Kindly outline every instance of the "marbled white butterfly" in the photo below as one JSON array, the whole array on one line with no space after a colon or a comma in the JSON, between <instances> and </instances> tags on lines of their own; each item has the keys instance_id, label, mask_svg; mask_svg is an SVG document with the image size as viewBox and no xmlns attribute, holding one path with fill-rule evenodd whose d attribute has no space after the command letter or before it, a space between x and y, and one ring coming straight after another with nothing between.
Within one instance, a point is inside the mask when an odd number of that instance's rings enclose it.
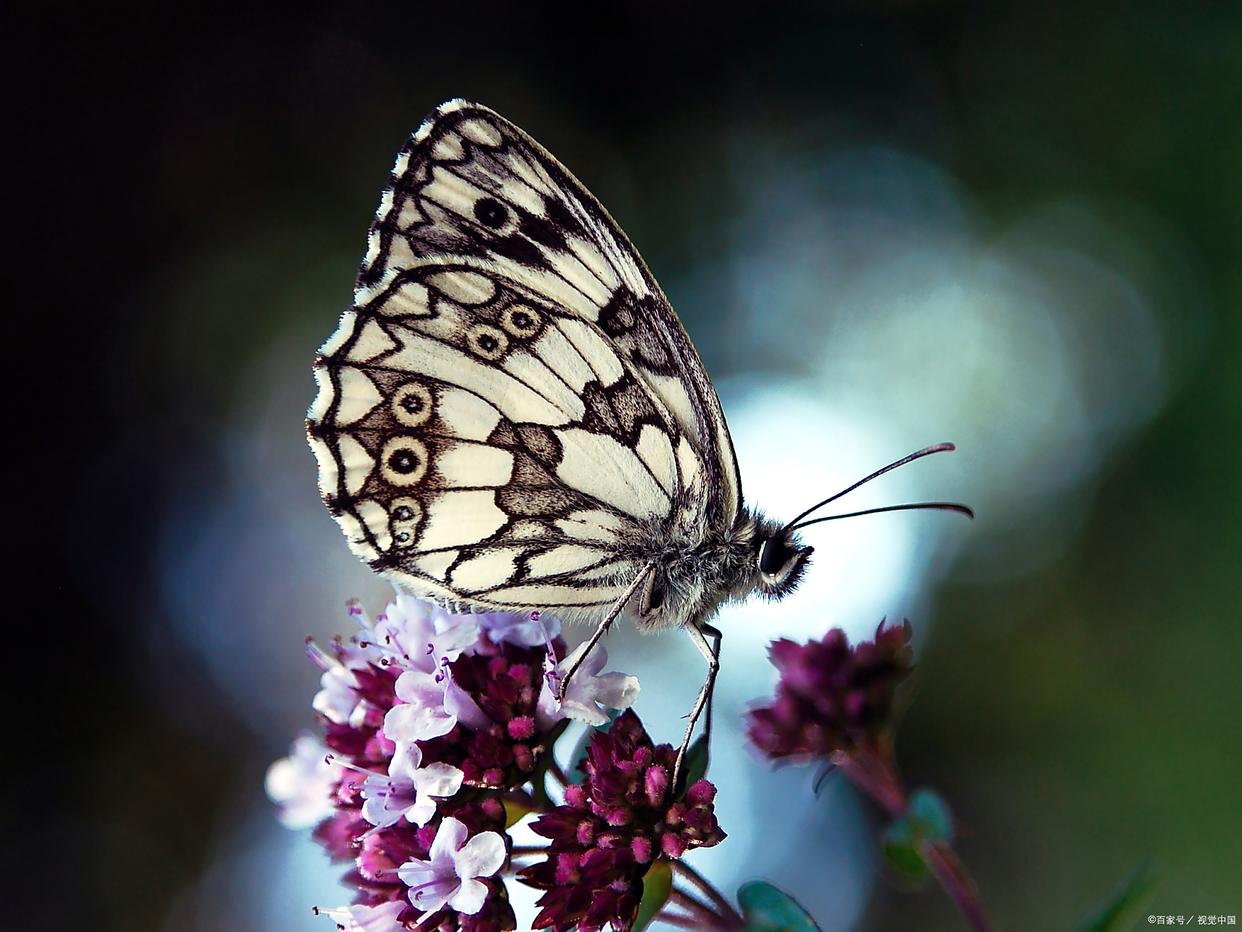
<instances>
[{"instance_id":1,"label":"marbled white butterfly","mask_svg":"<svg viewBox=\"0 0 1242 932\"><path fill-rule=\"evenodd\" d=\"M324 500L358 556L418 594L456 610L548 610L565 619L598 622L585 655L623 612L644 629L683 627L706 658L709 672L689 718L682 754L717 675L720 632L708 624L721 602L757 592L776 599L794 590L812 552L797 535L799 518L781 525L744 506L734 452L717 395L687 334L644 262L602 206L555 158L519 128L485 107L457 99L439 106L402 148L381 199L350 306L315 361L318 390L307 417ZM879 472L941 448L923 450ZM896 508L962 506L927 503Z\"/></svg>"}]
</instances>

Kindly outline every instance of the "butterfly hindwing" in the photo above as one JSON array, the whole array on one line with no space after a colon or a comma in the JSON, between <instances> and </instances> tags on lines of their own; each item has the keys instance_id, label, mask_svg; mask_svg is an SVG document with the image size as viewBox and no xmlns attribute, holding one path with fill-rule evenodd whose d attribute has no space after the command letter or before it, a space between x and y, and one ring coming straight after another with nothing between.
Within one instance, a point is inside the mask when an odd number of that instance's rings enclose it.
<instances>
[{"instance_id":1,"label":"butterfly hindwing","mask_svg":"<svg viewBox=\"0 0 1242 932\"><path fill-rule=\"evenodd\" d=\"M596 329L575 317L521 295L475 267L427 260L405 270L392 287L345 314L338 332L323 347L316 372L321 389L310 411L310 438L320 463L320 488L355 550L379 570L394 574L427 596L484 607L517 608L534 604L586 612L612 603L639 568L632 553L639 530L666 522L691 491L701 499L702 473L698 457L667 411Z\"/></svg>"},{"instance_id":2,"label":"butterfly hindwing","mask_svg":"<svg viewBox=\"0 0 1242 932\"><path fill-rule=\"evenodd\" d=\"M736 468L718 400L683 329L628 240L588 192L533 140L488 109L458 101L443 105L402 150L374 223L351 309L321 351L316 373L320 389L308 417L324 498L357 552L377 569L395 576L426 596L472 608L556 608L564 615L596 613L616 600L643 565L643 550L673 522L705 526L731 523L741 503Z\"/></svg>"}]
</instances>

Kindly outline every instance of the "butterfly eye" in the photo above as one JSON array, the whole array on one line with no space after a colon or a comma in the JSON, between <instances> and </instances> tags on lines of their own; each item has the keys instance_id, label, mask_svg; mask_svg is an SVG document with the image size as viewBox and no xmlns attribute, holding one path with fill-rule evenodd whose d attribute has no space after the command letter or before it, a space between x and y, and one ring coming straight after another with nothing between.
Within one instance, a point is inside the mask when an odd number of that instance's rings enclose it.
<instances>
[{"instance_id":1,"label":"butterfly eye","mask_svg":"<svg viewBox=\"0 0 1242 932\"><path fill-rule=\"evenodd\" d=\"M642 615L648 616L660 610L666 601L666 587L663 581L657 576L653 576L652 581L644 594L644 599L642 607Z\"/></svg>"},{"instance_id":2,"label":"butterfly eye","mask_svg":"<svg viewBox=\"0 0 1242 932\"><path fill-rule=\"evenodd\" d=\"M767 576L775 576L785 567L793 553L781 537L765 540L759 556L759 566L760 572Z\"/></svg>"},{"instance_id":3,"label":"butterfly eye","mask_svg":"<svg viewBox=\"0 0 1242 932\"><path fill-rule=\"evenodd\" d=\"M507 208L494 199L485 197L478 200L474 205L473 211L479 222L492 229L498 229L505 225L509 215Z\"/></svg>"}]
</instances>

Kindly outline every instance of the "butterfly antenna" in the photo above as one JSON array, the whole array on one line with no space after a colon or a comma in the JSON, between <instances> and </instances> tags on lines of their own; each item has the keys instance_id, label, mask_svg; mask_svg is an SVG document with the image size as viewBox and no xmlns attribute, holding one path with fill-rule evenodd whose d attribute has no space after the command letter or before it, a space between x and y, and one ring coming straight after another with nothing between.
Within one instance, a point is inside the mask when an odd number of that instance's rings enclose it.
<instances>
[{"instance_id":1,"label":"butterfly antenna","mask_svg":"<svg viewBox=\"0 0 1242 932\"><path fill-rule=\"evenodd\" d=\"M972 519L974 518L974 511L967 506L959 503L943 502L919 502L880 507L853 512L816 518L793 527L794 531L819 523L840 519L886 512L910 510L935 510L950 511L963 514Z\"/></svg>"},{"instance_id":2,"label":"butterfly antenna","mask_svg":"<svg viewBox=\"0 0 1242 932\"><path fill-rule=\"evenodd\" d=\"M921 508L958 511L973 518L973 511L965 506L952 503L917 503L894 506L819 519L799 525L802 520L821 508L839 499L863 485L889 472L916 460L937 453L956 450L954 443L944 442L921 449L885 466L826 499L807 509L786 524L782 531L789 531L821 521L891 510L909 510Z\"/></svg>"}]
</instances>

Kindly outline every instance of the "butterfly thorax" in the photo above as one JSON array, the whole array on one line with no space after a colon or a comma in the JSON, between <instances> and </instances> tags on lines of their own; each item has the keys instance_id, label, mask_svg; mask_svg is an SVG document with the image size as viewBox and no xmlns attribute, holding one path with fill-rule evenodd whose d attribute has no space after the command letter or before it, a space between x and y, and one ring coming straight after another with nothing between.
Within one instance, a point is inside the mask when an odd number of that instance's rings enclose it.
<instances>
[{"instance_id":1,"label":"butterfly thorax","mask_svg":"<svg viewBox=\"0 0 1242 932\"><path fill-rule=\"evenodd\" d=\"M640 627L650 630L708 621L725 601L742 600L756 591L777 599L792 590L800 577L810 550L785 537L784 529L772 521L743 508L732 525L724 529L696 527L688 524L666 526L646 538L651 543L636 546L632 555L635 562L652 566L653 576L636 614ZM797 564L778 580L760 571L758 558L765 541L782 540Z\"/></svg>"}]
</instances>

